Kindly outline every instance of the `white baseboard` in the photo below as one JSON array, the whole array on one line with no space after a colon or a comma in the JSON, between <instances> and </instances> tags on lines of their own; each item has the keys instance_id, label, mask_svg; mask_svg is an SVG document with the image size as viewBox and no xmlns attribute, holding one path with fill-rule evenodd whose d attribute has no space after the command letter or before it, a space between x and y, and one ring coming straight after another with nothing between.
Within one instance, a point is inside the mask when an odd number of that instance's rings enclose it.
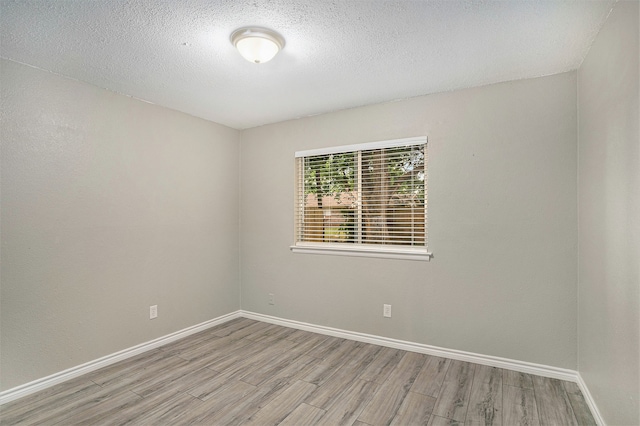
<instances>
[{"instance_id":1,"label":"white baseboard","mask_svg":"<svg viewBox=\"0 0 640 426\"><path fill-rule=\"evenodd\" d=\"M240 311L236 311L231 313L218 317L164 336L103 357L89 362L13 388L0 392L0 405L4 404L79 376L96 370L172 342L231 320L240 317Z\"/></svg>"},{"instance_id":2,"label":"white baseboard","mask_svg":"<svg viewBox=\"0 0 640 426\"><path fill-rule=\"evenodd\" d=\"M577 383L579 387L594 418L594 419L599 426L605 426L606 424L589 390L580 373L578 371L577 376L578 378Z\"/></svg>"},{"instance_id":3,"label":"white baseboard","mask_svg":"<svg viewBox=\"0 0 640 426\"><path fill-rule=\"evenodd\" d=\"M256 320L326 335L409 351L474 363L489 366L503 368L536 375L579 383L577 371L538 364L486 355L439 347L395 339L317 325L241 310L240 316Z\"/></svg>"}]
</instances>

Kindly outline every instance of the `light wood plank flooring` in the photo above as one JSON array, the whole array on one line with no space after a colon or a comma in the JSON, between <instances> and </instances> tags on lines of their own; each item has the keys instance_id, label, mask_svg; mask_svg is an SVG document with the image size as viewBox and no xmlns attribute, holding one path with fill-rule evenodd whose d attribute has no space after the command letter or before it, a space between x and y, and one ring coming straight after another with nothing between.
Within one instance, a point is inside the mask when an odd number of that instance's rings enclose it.
<instances>
[{"instance_id":1,"label":"light wood plank flooring","mask_svg":"<svg viewBox=\"0 0 640 426\"><path fill-rule=\"evenodd\" d=\"M76 425L173 425L188 424L211 425L432 425L591 425L595 422L578 387L572 383L485 366L409 352L327 336L240 318L9 403L0 407L0 424Z\"/></svg>"}]
</instances>

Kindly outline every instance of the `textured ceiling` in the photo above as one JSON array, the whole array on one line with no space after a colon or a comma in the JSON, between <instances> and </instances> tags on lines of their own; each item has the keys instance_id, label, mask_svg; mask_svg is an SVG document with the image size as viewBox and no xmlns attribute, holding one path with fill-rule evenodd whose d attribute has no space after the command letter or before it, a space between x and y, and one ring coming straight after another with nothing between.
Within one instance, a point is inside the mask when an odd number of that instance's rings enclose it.
<instances>
[{"instance_id":1,"label":"textured ceiling","mask_svg":"<svg viewBox=\"0 0 640 426\"><path fill-rule=\"evenodd\" d=\"M0 0L0 56L240 129L357 106L504 81L548 75L577 69L616 0L487 1L365 0L37 0ZM236 27L258 25L277 30L286 40L285 49L269 63L258 65L245 61L232 46L228 37Z\"/></svg>"}]
</instances>

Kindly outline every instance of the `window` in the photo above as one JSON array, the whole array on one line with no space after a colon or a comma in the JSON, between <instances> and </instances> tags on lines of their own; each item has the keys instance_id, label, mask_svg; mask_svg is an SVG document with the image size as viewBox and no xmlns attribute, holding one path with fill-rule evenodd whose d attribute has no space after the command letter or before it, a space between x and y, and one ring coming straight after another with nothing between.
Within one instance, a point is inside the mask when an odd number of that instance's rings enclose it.
<instances>
[{"instance_id":1,"label":"window","mask_svg":"<svg viewBox=\"0 0 640 426\"><path fill-rule=\"evenodd\" d=\"M431 255L427 248L427 137L413 138L296 152L295 244L290 248L295 252L307 252L323 254L343 254L359 256L389 257L419 260L428 260Z\"/></svg>"}]
</instances>

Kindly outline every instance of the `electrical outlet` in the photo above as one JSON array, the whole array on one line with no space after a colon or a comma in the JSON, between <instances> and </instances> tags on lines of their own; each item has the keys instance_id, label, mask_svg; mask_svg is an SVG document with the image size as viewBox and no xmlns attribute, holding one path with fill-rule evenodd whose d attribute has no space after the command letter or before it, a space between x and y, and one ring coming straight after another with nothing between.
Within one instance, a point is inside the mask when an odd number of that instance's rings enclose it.
<instances>
[{"instance_id":1,"label":"electrical outlet","mask_svg":"<svg viewBox=\"0 0 640 426\"><path fill-rule=\"evenodd\" d=\"M156 305L151 305L150 308L149 312L150 318L151 319L157 318L158 314L158 306Z\"/></svg>"},{"instance_id":2,"label":"electrical outlet","mask_svg":"<svg viewBox=\"0 0 640 426\"><path fill-rule=\"evenodd\" d=\"M275 305L275 297L273 293L269 293L268 296L268 304L271 305Z\"/></svg>"},{"instance_id":3,"label":"electrical outlet","mask_svg":"<svg viewBox=\"0 0 640 426\"><path fill-rule=\"evenodd\" d=\"M391 317L391 305L387 304L384 304L383 307L383 316L386 317Z\"/></svg>"}]
</instances>

